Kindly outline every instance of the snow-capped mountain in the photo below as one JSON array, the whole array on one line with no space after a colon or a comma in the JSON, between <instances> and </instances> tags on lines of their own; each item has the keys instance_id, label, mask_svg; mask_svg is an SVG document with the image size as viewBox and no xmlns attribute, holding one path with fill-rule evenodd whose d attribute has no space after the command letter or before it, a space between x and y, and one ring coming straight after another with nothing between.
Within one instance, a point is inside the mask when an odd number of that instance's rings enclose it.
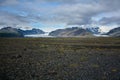
<instances>
[{"instance_id":1,"label":"snow-capped mountain","mask_svg":"<svg viewBox=\"0 0 120 80\"><path fill-rule=\"evenodd\" d=\"M100 34L101 32L100 28L98 27L89 27L85 29L87 30L94 34Z\"/></svg>"},{"instance_id":2,"label":"snow-capped mountain","mask_svg":"<svg viewBox=\"0 0 120 80\"><path fill-rule=\"evenodd\" d=\"M58 29L54 31L50 32L50 34L48 35L53 36L60 36L58 37L65 36L70 37L73 36L71 37L76 36L87 36L85 35L89 36L93 36L95 34L100 34L100 30L99 27L83 27L85 28L81 27L72 27L72 28Z\"/></svg>"}]
</instances>

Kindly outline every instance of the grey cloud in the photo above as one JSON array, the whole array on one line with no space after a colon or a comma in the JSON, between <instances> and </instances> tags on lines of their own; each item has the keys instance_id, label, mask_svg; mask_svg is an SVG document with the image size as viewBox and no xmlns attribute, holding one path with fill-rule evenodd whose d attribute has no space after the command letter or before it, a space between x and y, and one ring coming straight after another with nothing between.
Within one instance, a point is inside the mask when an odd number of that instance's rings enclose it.
<instances>
[{"instance_id":1,"label":"grey cloud","mask_svg":"<svg viewBox=\"0 0 120 80\"><path fill-rule=\"evenodd\" d=\"M4 3L6 0L0 0L0 4Z\"/></svg>"},{"instance_id":2,"label":"grey cloud","mask_svg":"<svg viewBox=\"0 0 120 80\"><path fill-rule=\"evenodd\" d=\"M49 14L49 15L53 15L53 17L51 18L49 18L42 16L38 19L41 21L50 21L51 23L51 20L57 22L66 23L68 25L80 25L89 24L93 21L91 21L91 17L97 14L103 10L102 8L101 10L101 8L98 4L95 8L94 5L90 5L86 4L86 5L81 4L77 4L75 5L65 5L59 6L52 10L51 11Z\"/></svg>"},{"instance_id":3,"label":"grey cloud","mask_svg":"<svg viewBox=\"0 0 120 80\"><path fill-rule=\"evenodd\" d=\"M103 25L105 25L116 24L120 25L120 17L118 16L119 17L114 16L116 17L105 17L100 20L99 23Z\"/></svg>"},{"instance_id":4,"label":"grey cloud","mask_svg":"<svg viewBox=\"0 0 120 80\"><path fill-rule=\"evenodd\" d=\"M89 0L85 2L93 1L92 2L92 4L86 3L84 4L80 3L84 0L52 0L50 1L59 2L64 2L62 3L66 2L66 4L63 4L57 7L52 10L51 9L51 13L47 15L54 15L56 16L51 19L51 18L46 19L48 18L41 17L40 21L50 21L52 20L56 22L62 22L67 24L70 25L76 24L77 25L82 25L91 24L92 22L91 18L97 15L103 14L103 13L115 11L119 10L119 8L120 0L108 0L110 1L106 0L100 0L102 1L96 0ZM73 1L74 1L74 3L75 4L67 4L70 3ZM77 3L75 3L75 2L79 2Z\"/></svg>"},{"instance_id":5,"label":"grey cloud","mask_svg":"<svg viewBox=\"0 0 120 80\"><path fill-rule=\"evenodd\" d=\"M30 23L29 19L26 19L26 17L21 16L13 14L12 14L5 12L1 12L0 15L0 25L3 26L7 26L11 25L12 26L16 26L20 24L22 24L26 25Z\"/></svg>"},{"instance_id":6,"label":"grey cloud","mask_svg":"<svg viewBox=\"0 0 120 80\"><path fill-rule=\"evenodd\" d=\"M4 6L13 5L19 4L19 0L0 0L0 6Z\"/></svg>"},{"instance_id":7,"label":"grey cloud","mask_svg":"<svg viewBox=\"0 0 120 80\"><path fill-rule=\"evenodd\" d=\"M92 3L98 1L96 0L42 0L45 2L56 2L66 4L70 4L83 3Z\"/></svg>"},{"instance_id":8,"label":"grey cloud","mask_svg":"<svg viewBox=\"0 0 120 80\"><path fill-rule=\"evenodd\" d=\"M108 8L112 10L119 9L120 5L120 0L100 0L99 3L102 4L103 4L103 6L107 8L108 10Z\"/></svg>"},{"instance_id":9,"label":"grey cloud","mask_svg":"<svg viewBox=\"0 0 120 80\"><path fill-rule=\"evenodd\" d=\"M5 22L9 24L28 24L33 21L37 22L50 23L64 23L68 25L85 25L90 24L95 21L92 21L92 17L94 17L101 14L109 12L117 12L115 11L120 10L119 8L120 6L120 0L88 0L34 0L31 2L28 0L23 3L22 3L18 0L0 0L1 1L0 5L6 5L17 4L21 5L25 12L29 13L29 15L25 17L17 15L18 14L3 14L0 18L1 21L4 17L5 18L3 23L3 21L0 24L3 24ZM120 20L115 17L110 18L106 18L106 17L102 19L101 19L99 23L102 24L108 24L113 23L113 22L118 24L119 22ZM51 3L53 2L60 3L60 5L53 7L49 7L36 6L41 4L45 2L46 3ZM41 13L43 14L45 15L41 15ZM40 14L41 16L37 15Z\"/></svg>"}]
</instances>

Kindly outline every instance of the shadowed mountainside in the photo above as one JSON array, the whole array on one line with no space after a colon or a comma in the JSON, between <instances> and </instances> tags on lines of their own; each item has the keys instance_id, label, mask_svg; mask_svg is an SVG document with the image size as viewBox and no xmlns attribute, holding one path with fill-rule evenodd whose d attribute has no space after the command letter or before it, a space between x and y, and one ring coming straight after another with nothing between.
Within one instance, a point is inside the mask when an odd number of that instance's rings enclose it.
<instances>
[{"instance_id":1,"label":"shadowed mountainside","mask_svg":"<svg viewBox=\"0 0 120 80\"><path fill-rule=\"evenodd\" d=\"M0 37L24 37L24 35L20 32L21 31L15 28L7 27L6 27L1 29L0 30Z\"/></svg>"},{"instance_id":2,"label":"shadowed mountainside","mask_svg":"<svg viewBox=\"0 0 120 80\"><path fill-rule=\"evenodd\" d=\"M85 36L89 37L93 36L93 32L89 29L85 29L76 27L71 27L73 28L60 29L50 32L49 36L50 35L51 36L64 37L72 37Z\"/></svg>"},{"instance_id":3,"label":"shadowed mountainside","mask_svg":"<svg viewBox=\"0 0 120 80\"><path fill-rule=\"evenodd\" d=\"M120 37L120 27L116 28L115 28L109 31L107 34L108 35L112 37Z\"/></svg>"},{"instance_id":4,"label":"shadowed mountainside","mask_svg":"<svg viewBox=\"0 0 120 80\"><path fill-rule=\"evenodd\" d=\"M24 37L24 35L37 34L44 34L45 32L39 29L32 28L34 29L30 30L23 30L10 27L7 27L0 29L0 37Z\"/></svg>"},{"instance_id":5,"label":"shadowed mountainside","mask_svg":"<svg viewBox=\"0 0 120 80\"><path fill-rule=\"evenodd\" d=\"M25 35L36 34L45 34L45 32L39 29L32 28L34 29L30 30L21 30L19 29L21 33Z\"/></svg>"}]
</instances>

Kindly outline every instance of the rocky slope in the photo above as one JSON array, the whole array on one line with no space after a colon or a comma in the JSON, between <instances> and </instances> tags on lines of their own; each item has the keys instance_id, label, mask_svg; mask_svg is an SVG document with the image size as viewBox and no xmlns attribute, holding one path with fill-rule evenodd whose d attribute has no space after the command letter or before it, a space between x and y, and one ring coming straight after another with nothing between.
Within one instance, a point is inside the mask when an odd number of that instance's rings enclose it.
<instances>
[{"instance_id":1,"label":"rocky slope","mask_svg":"<svg viewBox=\"0 0 120 80\"><path fill-rule=\"evenodd\" d=\"M101 29L98 27L89 27L84 29L86 29L86 30L94 34L100 34L101 33Z\"/></svg>"},{"instance_id":2,"label":"rocky slope","mask_svg":"<svg viewBox=\"0 0 120 80\"><path fill-rule=\"evenodd\" d=\"M93 32L89 29L88 28L86 29L75 27L71 27L73 28L60 29L50 32L49 36L50 35L51 36L64 37L70 37L83 36L93 36L94 32ZM96 31L96 33L97 33L97 32Z\"/></svg>"},{"instance_id":3,"label":"rocky slope","mask_svg":"<svg viewBox=\"0 0 120 80\"><path fill-rule=\"evenodd\" d=\"M0 30L0 37L24 37L24 35L37 34L44 34L45 32L39 29L32 28L34 29L30 30L23 30L15 28L10 27L6 27L1 29Z\"/></svg>"},{"instance_id":4,"label":"rocky slope","mask_svg":"<svg viewBox=\"0 0 120 80\"><path fill-rule=\"evenodd\" d=\"M44 34L45 32L39 29L32 28L34 29L30 30L23 30L19 29L21 33L25 34L24 35L37 34Z\"/></svg>"},{"instance_id":5,"label":"rocky slope","mask_svg":"<svg viewBox=\"0 0 120 80\"><path fill-rule=\"evenodd\" d=\"M116 28L115 28L109 31L107 34L108 35L112 37L120 37L120 27Z\"/></svg>"},{"instance_id":6,"label":"rocky slope","mask_svg":"<svg viewBox=\"0 0 120 80\"><path fill-rule=\"evenodd\" d=\"M7 27L6 27L1 29L0 30L0 37L24 37L24 35L20 32L21 31L15 28Z\"/></svg>"}]
</instances>

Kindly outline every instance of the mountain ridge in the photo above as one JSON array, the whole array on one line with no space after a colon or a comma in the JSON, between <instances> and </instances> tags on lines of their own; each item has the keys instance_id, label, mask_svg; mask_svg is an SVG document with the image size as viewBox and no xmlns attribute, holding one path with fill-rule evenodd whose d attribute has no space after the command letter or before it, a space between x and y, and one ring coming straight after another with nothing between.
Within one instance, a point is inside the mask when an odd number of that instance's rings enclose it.
<instances>
[{"instance_id":1,"label":"mountain ridge","mask_svg":"<svg viewBox=\"0 0 120 80\"><path fill-rule=\"evenodd\" d=\"M1 29L0 30L0 37L24 37L24 35L38 34L44 34L45 32L39 29L32 28L34 29L30 30L24 30L10 27L5 27Z\"/></svg>"},{"instance_id":2,"label":"mountain ridge","mask_svg":"<svg viewBox=\"0 0 120 80\"><path fill-rule=\"evenodd\" d=\"M88 28L74 27L70 27L72 28L58 29L53 31L48 34L51 36L64 37L74 37L85 36L89 37L90 35L90 37L94 35L92 34L99 34L100 32L99 33L99 28L98 27L94 28Z\"/></svg>"},{"instance_id":3,"label":"mountain ridge","mask_svg":"<svg viewBox=\"0 0 120 80\"><path fill-rule=\"evenodd\" d=\"M120 27L116 27L118 28L111 29L107 34L108 35L111 37L120 37Z\"/></svg>"}]
</instances>

